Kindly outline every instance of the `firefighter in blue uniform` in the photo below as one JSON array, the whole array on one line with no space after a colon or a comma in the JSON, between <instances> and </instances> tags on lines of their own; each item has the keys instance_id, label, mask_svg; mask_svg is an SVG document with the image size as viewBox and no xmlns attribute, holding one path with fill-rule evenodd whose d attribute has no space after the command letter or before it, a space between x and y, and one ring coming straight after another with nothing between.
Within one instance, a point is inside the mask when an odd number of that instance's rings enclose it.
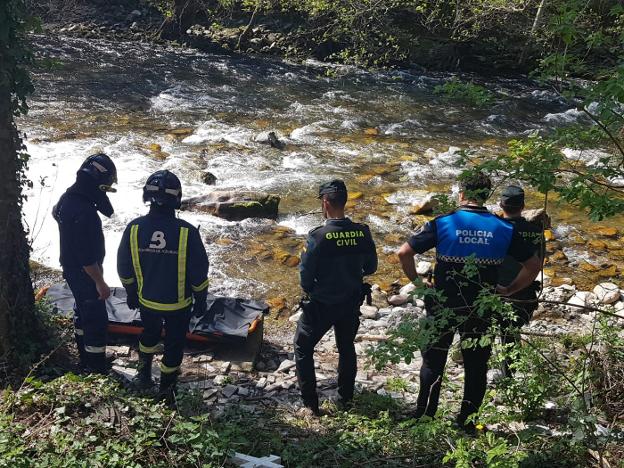
<instances>
[{"instance_id":1,"label":"firefighter in blue uniform","mask_svg":"<svg viewBox=\"0 0 624 468\"><path fill-rule=\"evenodd\" d=\"M545 241L543 233L545 226L540 226L526 220L522 215L525 205L525 194L522 187L511 185L502 190L499 206L503 209L503 218L512 224L523 239L534 247L542 263L545 255ZM535 281L527 287L508 297L514 308L515 315L513 320L506 319L501 322L502 332L501 342L506 345L514 344L518 345L520 341L519 329L523 326L528 324L538 306L537 293L542 286L539 281ZM507 255L499 270L499 284L506 286L512 282L522 267L511 255ZM512 372L510 368L511 361L507 358L502 364L502 372L505 377L512 377Z\"/></svg>"},{"instance_id":2,"label":"firefighter in blue uniform","mask_svg":"<svg viewBox=\"0 0 624 468\"><path fill-rule=\"evenodd\" d=\"M294 339L295 358L298 380L304 406L315 415L320 414L313 357L315 346L330 328L334 328L336 344L339 352L338 383L339 403L347 405L353 398L357 364L354 341L359 325L359 308L362 302L363 276L373 274L377 268L377 256L374 242L367 225L355 223L345 216L345 205L347 201L347 188L342 180L334 180L320 186L319 197L322 201L323 214L326 219L325 224L310 231L304 251L301 257L300 272L301 287L308 298L302 302L303 310Z\"/></svg>"},{"instance_id":3,"label":"firefighter in blue uniform","mask_svg":"<svg viewBox=\"0 0 624 468\"><path fill-rule=\"evenodd\" d=\"M532 247L525 243L512 224L502 220L489 212L483 205L491 192L491 183L488 177L482 173L475 173L461 180L460 207L450 214L438 217L422 226L418 232L403 245L398 253L403 270L411 282L417 278L414 255L423 253L432 248L436 249L436 263L434 271L434 288L443 295L439 302L430 298L426 301L426 312L433 326L434 336L429 344L421 350L423 362L420 372L420 385L416 411L412 416L419 418L424 415L434 417L437 410L442 378L449 349L456 331L460 333L461 340L474 339L479 340L486 332L492 319L488 314L480 314L472 307L483 287L507 296L528 286L538 274L541 264ZM474 425L466 421L468 416L476 412L481 404L486 390L488 362L491 352L491 346L477 346L461 347L465 371L464 394L460 411L456 421L460 428L470 432L474 431ZM498 285L498 268L508 254L521 264L521 269L511 283L505 287ZM476 276L464 268L467 264L476 266Z\"/></svg>"},{"instance_id":4,"label":"firefighter in blue uniform","mask_svg":"<svg viewBox=\"0 0 624 468\"><path fill-rule=\"evenodd\" d=\"M105 255L105 245L101 222L98 211L107 217L111 217L114 211L106 192L114 192L112 185L118 181L115 165L106 154L99 153L90 156L84 161L77 173L76 181L61 197L53 209L53 216L59 225L60 241L60 261L63 271L63 276L67 282L75 299L74 318L75 338L80 358L81 368L87 372L106 373L106 334L108 319L105 302L110 295L110 289L104 280L102 266Z\"/></svg>"},{"instance_id":5,"label":"firefighter in blue uniform","mask_svg":"<svg viewBox=\"0 0 624 468\"><path fill-rule=\"evenodd\" d=\"M150 204L149 213L130 222L123 235L118 252L118 274L128 294L128 307L139 308L144 329L139 338L139 364L138 383L146 389L153 385L151 368L154 354L162 349L159 344L164 323L165 334L164 343L164 354L161 363L160 397L170 403L174 403L177 378L182 361L186 335L192 314L199 315L205 314L208 283L208 258L198 229L175 216L175 210L180 208L182 193L181 183L174 174L166 170L154 172L148 179L143 190L143 201Z\"/></svg>"}]
</instances>

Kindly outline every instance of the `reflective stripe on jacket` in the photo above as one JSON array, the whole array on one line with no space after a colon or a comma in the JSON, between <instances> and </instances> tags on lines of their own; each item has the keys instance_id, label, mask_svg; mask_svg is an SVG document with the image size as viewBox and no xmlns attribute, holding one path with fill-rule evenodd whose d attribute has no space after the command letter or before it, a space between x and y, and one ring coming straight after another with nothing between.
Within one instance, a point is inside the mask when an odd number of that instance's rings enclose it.
<instances>
[{"instance_id":1,"label":"reflective stripe on jacket","mask_svg":"<svg viewBox=\"0 0 624 468\"><path fill-rule=\"evenodd\" d=\"M143 307L157 311L176 311L188 308L193 302L192 295L204 292L208 286L208 258L198 230L188 223L173 216L152 213L131 222L124 232L118 253L118 272L123 285L128 286L136 283L139 302Z\"/></svg>"}]
</instances>

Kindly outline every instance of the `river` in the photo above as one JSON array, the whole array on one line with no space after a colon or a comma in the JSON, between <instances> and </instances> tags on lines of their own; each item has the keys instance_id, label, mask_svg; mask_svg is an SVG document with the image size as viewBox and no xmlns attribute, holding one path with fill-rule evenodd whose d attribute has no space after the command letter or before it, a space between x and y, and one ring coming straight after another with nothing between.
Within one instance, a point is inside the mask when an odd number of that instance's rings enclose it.
<instances>
[{"instance_id":1,"label":"river","mask_svg":"<svg viewBox=\"0 0 624 468\"><path fill-rule=\"evenodd\" d=\"M110 196L117 213L104 221L107 249L105 275L110 284L119 284L115 267L117 245L126 223L147 211L141 200L141 189L147 176L158 169L171 169L182 179L185 197L207 193L212 189L201 182L201 172L208 170L218 177L217 188L261 190L282 196L278 224L266 220L226 221L204 214L185 212L180 216L201 227L211 258L211 290L216 293L252 297L285 297L290 303L298 290L298 271L291 257L299 254L307 231L321 222L320 216L304 214L319 207L316 197L318 184L334 177L344 178L354 195L348 206L353 218L369 224L377 241L381 262L380 271L371 279L385 286L402 277L394 252L426 217L410 215L410 206L430 190L452 193L458 149L473 150L486 157L504 151L507 141L537 131L547 131L583 118L580 112L570 108L553 93L526 79L470 78L496 92L495 103L480 110L438 96L432 90L452 75L399 71L371 73L354 68L309 63L298 65L274 59L212 54L137 43L114 43L101 40L35 37L36 55L57 60L53 66L35 71L36 92L30 102L31 113L19 123L26 134L31 159L28 174L34 184L25 207L25 220L32 236L33 258L52 267L58 266L58 231L50 212L57 199L72 182L80 161L97 150L112 155L119 172L118 193ZM549 274L569 278L582 287L600 277L619 277L624 257L619 241L594 235L595 227L575 208L554 204L550 210L554 220L555 249L563 253L549 267ZM259 142L266 131L275 131L286 146L282 151ZM600 224L622 227L622 217ZM531 207L540 207L541 197L531 196Z\"/></svg>"}]
</instances>

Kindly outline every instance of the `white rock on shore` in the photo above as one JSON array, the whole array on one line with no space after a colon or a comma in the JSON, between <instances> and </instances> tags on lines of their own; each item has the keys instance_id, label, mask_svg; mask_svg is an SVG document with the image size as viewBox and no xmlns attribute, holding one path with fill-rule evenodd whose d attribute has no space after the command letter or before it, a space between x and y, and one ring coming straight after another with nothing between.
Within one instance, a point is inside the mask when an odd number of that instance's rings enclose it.
<instances>
[{"instance_id":1,"label":"white rock on shore","mask_svg":"<svg viewBox=\"0 0 624 468\"><path fill-rule=\"evenodd\" d=\"M407 303L409 299L409 296L402 294L397 294L399 295L394 295L389 298L388 301L389 304L397 306L402 305Z\"/></svg>"},{"instance_id":2,"label":"white rock on shore","mask_svg":"<svg viewBox=\"0 0 624 468\"><path fill-rule=\"evenodd\" d=\"M593 292L597 298L601 303L609 305L614 303L618 301L621 296L620 291L618 286L612 283L607 282L597 285L593 290Z\"/></svg>"},{"instance_id":3,"label":"white rock on shore","mask_svg":"<svg viewBox=\"0 0 624 468\"><path fill-rule=\"evenodd\" d=\"M571 306L575 306L585 307L589 305L593 301L597 298L593 293L585 291L580 291L575 294L567 303ZM577 307L572 308L577 309Z\"/></svg>"},{"instance_id":4,"label":"white rock on shore","mask_svg":"<svg viewBox=\"0 0 624 468\"><path fill-rule=\"evenodd\" d=\"M416 267L417 274L423 276L429 273L432 269L432 263L427 261L419 261Z\"/></svg>"},{"instance_id":5,"label":"white rock on shore","mask_svg":"<svg viewBox=\"0 0 624 468\"><path fill-rule=\"evenodd\" d=\"M412 283L408 283L408 284L404 286L400 289L399 294L400 295L408 296L417 289L416 285Z\"/></svg>"},{"instance_id":6,"label":"white rock on shore","mask_svg":"<svg viewBox=\"0 0 624 468\"><path fill-rule=\"evenodd\" d=\"M371 319L374 320L378 318L379 314L379 310L378 308L374 306L362 305L360 308L360 312L363 318L367 319Z\"/></svg>"}]
</instances>

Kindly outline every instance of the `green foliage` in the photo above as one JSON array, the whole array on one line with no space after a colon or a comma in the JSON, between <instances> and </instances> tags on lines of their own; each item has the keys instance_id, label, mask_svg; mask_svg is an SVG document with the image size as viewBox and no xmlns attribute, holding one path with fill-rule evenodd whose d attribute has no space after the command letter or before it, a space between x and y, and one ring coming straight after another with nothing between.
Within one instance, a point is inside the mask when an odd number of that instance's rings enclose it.
<instances>
[{"instance_id":1,"label":"green foliage","mask_svg":"<svg viewBox=\"0 0 624 468\"><path fill-rule=\"evenodd\" d=\"M500 363L506 358L511 358L512 363L510 366L517 378L507 379L500 384L497 390L497 395L503 403L521 419L526 420L532 420L540 416L547 401L555 399L560 394L563 384L561 375L549 372L544 372L544 360L539 351L548 352L548 342L532 342L532 346L527 345L519 347L508 345L506 349L499 349L494 359Z\"/></svg>"},{"instance_id":2,"label":"green foliage","mask_svg":"<svg viewBox=\"0 0 624 468\"><path fill-rule=\"evenodd\" d=\"M0 466L22 467L41 466L51 467L84 466L96 466L119 467L166 466L220 466L228 453L227 445L214 430L206 416L185 418L150 400L129 395L115 382L109 378L91 376L84 378L69 374L47 383L30 378L18 392L5 391L0 408Z\"/></svg>"},{"instance_id":3,"label":"green foliage","mask_svg":"<svg viewBox=\"0 0 624 468\"><path fill-rule=\"evenodd\" d=\"M475 107L486 107L490 105L494 102L494 94L485 87L469 82L463 82L456 78L454 78L441 85L437 85L434 89L434 93L444 96L447 98L464 102Z\"/></svg>"},{"instance_id":4,"label":"green foliage","mask_svg":"<svg viewBox=\"0 0 624 468\"><path fill-rule=\"evenodd\" d=\"M394 392L407 392L409 389L409 383L404 379L400 377L394 377L387 380L386 385L387 390Z\"/></svg>"},{"instance_id":5,"label":"green foliage","mask_svg":"<svg viewBox=\"0 0 624 468\"><path fill-rule=\"evenodd\" d=\"M473 439L462 439L458 440L452 451L449 451L443 460L445 463L454 462L456 467L461 468L469 468L475 466L486 466L492 468L507 468L518 467L521 461L527 457L526 453L513 449L508 441L489 432L484 436Z\"/></svg>"}]
</instances>

